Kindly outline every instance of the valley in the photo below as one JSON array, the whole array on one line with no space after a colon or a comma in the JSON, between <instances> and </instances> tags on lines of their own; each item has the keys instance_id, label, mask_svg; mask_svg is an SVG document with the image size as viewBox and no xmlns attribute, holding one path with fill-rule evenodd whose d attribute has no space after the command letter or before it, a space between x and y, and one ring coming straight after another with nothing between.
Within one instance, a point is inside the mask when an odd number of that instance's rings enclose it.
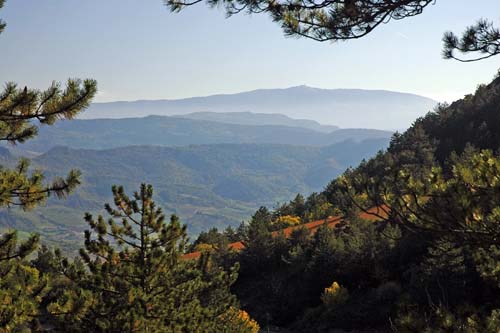
<instances>
[{"instance_id":1,"label":"valley","mask_svg":"<svg viewBox=\"0 0 500 333\"><path fill-rule=\"evenodd\" d=\"M111 185L121 184L127 189L136 189L141 182L155 184L157 199L168 213L175 213L188 225L190 234L195 235L212 227L236 226L247 219L259 206L273 206L280 202L286 202L299 193L306 195L319 190L348 167L357 165L363 158L368 158L389 144L388 138L375 138L356 142L351 140L323 147L264 144L232 144L190 145L182 147L142 146L128 146L101 150L55 147L33 159L34 168L41 168L49 180L57 175L65 174L73 168L82 171L82 185L65 200L49 199L46 205L34 211L9 210L1 212L0 227L17 229L23 232L40 232L45 242L67 248L76 249L82 240L81 234L85 227L83 216L85 212L101 212L104 203L111 201ZM3 160L13 164L16 158L4 151Z\"/></svg>"}]
</instances>

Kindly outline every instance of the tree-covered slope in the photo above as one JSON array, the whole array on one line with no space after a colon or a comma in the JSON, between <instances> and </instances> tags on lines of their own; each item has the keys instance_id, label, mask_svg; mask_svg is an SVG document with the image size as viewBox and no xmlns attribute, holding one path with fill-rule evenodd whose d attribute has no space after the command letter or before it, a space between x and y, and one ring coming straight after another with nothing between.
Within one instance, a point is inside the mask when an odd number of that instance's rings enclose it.
<instances>
[{"instance_id":1,"label":"tree-covered slope","mask_svg":"<svg viewBox=\"0 0 500 333\"><path fill-rule=\"evenodd\" d=\"M52 126L45 126L41 128L37 139L16 147L20 150L35 152L45 152L56 146L66 146L74 148L102 149L136 145L177 146L196 144L247 143L262 143L300 145L325 146L348 140L361 141L367 139L389 138L392 132L369 129L342 129L329 133L320 132L300 127L294 127L278 125L245 125L231 124L209 121L188 119L173 117L151 116L143 118L109 119L75 120L67 122L60 122Z\"/></svg>"},{"instance_id":2,"label":"tree-covered slope","mask_svg":"<svg viewBox=\"0 0 500 333\"><path fill-rule=\"evenodd\" d=\"M273 211L262 208L257 211L246 228L238 229L237 237L244 240L247 247L234 259L222 253L221 262L240 261L240 275L235 287L240 301L253 317L262 322L270 318L271 323L300 331L323 332L338 329L362 331L441 332L497 332L500 325L500 276L498 266L500 257L500 76L489 84L480 86L475 93L449 105L443 105L425 116L416 120L410 129L393 137L387 150L345 172L330 183L323 192L308 198L299 197ZM324 228L313 235L304 230L298 231L288 239L270 236L274 227L283 223L306 222L311 212L318 218L324 218L332 213L345 215L345 222L335 229ZM360 212L369 213L377 222L362 221L357 218ZM221 238L214 230L202 235L208 240ZM232 236L227 230L221 237Z\"/></svg>"},{"instance_id":3,"label":"tree-covered slope","mask_svg":"<svg viewBox=\"0 0 500 333\"><path fill-rule=\"evenodd\" d=\"M169 211L177 213L188 225L191 233L196 233L214 226L237 225L261 205L274 205L277 201L285 202L299 192L306 193L319 190L330 179L338 175L348 166L357 164L363 158L371 156L388 143L386 138L359 142L349 141L326 147L314 147L279 145L235 144L206 145L179 147L132 146L103 150L88 150L57 147L34 159L33 164L43 169L49 178L73 168L78 168L82 173L82 185L65 201L50 200L46 206L31 212L21 212L14 210L2 213L1 226L15 228L25 232L37 231L42 233L46 241L67 245L82 238L76 233L83 231L82 219L84 211L95 211L101 209L102 203L110 198L110 185L119 184L129 188L135 188L142 182L155 183L158 201Z\"/></svg>"},{"instance_id":4,"label":"tree-covered slope","mask_svg":"<svg viewBox=\"0 0 500 333\"><path fill-rule=\"evenodd\" d=\"M236 112L196 112L188 114L180 115L178 116L180 117L189 119L213 121L231 124L250 125L272 125L296 127L300 127L326 133L329 133L339 129L339 127L331 125L323 125L314 120L304 119L294 119L282 114L272 113Z\"/></svg>"},{"instance_id":5,"label":"tree-covered slope","mask_svg":"<svg viewBox=\"0 0 500 333\"><path fill-rule=\"evenodd\" d=\"M451 160L464 153L468 148L478 150L488 149L498 154L500 147L500 77L496 77L490 84L479 86L475 93L469 95L449 105L445 104L441 105L425 116L417 119L410 129L401 134L396 134L392 139L387 151L361 164L347 173L346 178L356 180L372 178L377 179L380 184L384 182L391 184L394 180L396 170L403 168L410 168L415 173L431 168L435 163L449 173ZM338 181L334 180L326 189L325 193L334 201L338 200Z\"/></svg>"}]
</instances>

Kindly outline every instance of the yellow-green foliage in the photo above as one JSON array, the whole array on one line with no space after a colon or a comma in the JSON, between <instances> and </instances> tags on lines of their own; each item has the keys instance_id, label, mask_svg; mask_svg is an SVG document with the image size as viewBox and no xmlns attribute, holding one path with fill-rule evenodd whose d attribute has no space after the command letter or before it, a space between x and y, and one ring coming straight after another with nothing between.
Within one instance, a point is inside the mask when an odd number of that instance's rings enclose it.
<instances>
[{"instance_id":1,"label":"yellow-green foliage","mask_svg":"<svg viewBox=\"0 0 500 333\"><path fill-rule=\"evenodd\" d=\"M301 222L301 221L300 217L288 215L284 215L286 216L281 216L276 219L274 223L277 224L279 224L281 226L287 227L299 225Z\"/></svg>"},{"instance_id":2,"label":"yellow-green foliage","mask_svg":"<svg viewBox=\"0 0 500 333\"><path fill-rule=\"evenodd\" d=\"M5 332L18 331L39 314L39 304L47 283L40 275L39 271L30 265L25 259L36 247L38 243L38 238L33 236L23 243L18 244L16 232L11 232L0 236L0 332Z\"/></svg>"},{"instance_id":3,"label":"yellow-green foliage","mask_svg":"<svg viewBox=\"0 0 500 333\"><path fill-rule=\"evenodd\" d=\"M214 250L214 246L211 244L204 243L200 243L195 246L195 251L206 252L212 252Z\"/></svg>"},{"instance_id":4,"label":"yellow-green foliage","mask_svg":"<svg viewBox=\"0 0 500 333\"><path fill-rule=\"evenodd\" d=\"M246 311L231 307L229 310L220 316L220 319L223 323L224 330L221 332L226 333L259 333L260 327L256 321L250 317L250 316Z\"/></svg>"},{"instance_id":5,"label":"yellow-green foliage","mask_svg":"<svg viewBox=\"0 0 500 333\"><path fill-rule=\"evenodd\" d=\"M339 305L343 304L348 300L349 296L348 290L345 288L340 286L335 280L330 287L325 288L323 293L321 297L322 302L329 308L333 308Z\"/></svg>"}]
</instances>

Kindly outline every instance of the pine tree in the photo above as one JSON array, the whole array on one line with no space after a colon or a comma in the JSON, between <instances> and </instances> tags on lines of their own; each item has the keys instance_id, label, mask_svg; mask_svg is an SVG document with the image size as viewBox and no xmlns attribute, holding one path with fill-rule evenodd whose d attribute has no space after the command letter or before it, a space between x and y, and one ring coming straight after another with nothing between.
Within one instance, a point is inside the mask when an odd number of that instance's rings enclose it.
<instances>
[{"instance_id":1,"label":"pine tree","mask_svg":"<svg viewBox=\"0 0 500 333\"><path fill-rule=\"evenodd\" d=\"M305 212L305 198L299 193L298 193L291 203L293 207L294 211L294 215L298 217L303 217Z\"/></svg>"},{"instance_id":2,"label":"pine tree","mask_svg":"<svg viewBox=\"0 0 500 333\"><path fill-rule=\"evenodd\" d=\"M97 91L96 82L92 80L69 79L64 91L59 84L54 83L45 91L18 87L15 83L9 82L0 94L0 141L12 144L22 143L36 136L38 130L37 123L51 125L61 119L71 119L88 106ZM0 235L0 331L21 330L28 327L30 322L39 315L39 304L42 294L46 289L46 280L40 277L40 272L29 264L26 259L38 246L39 240L38 235L33 235L19 244L17 232L9 231ZM30 173L28 159L21 159L15 168L7 168L0 165L0 207L11 206L18 206L29 210L44 201L52 194L62 198L73 190L79 183L80 172L73 170L65 177L58 177L50 183L45 183L42 171L36 170ZM6 23L0 19L0 35L6 27ZM0 10L6 1L0 0Z\"/></svg>"},{"instance_id":3,"label":"pine tree","mask_svg":"<svg viewBox=\"0 0 500 333\"><path fill-rule=\"evenodd\" d=\"M15 83L10 82L6 84L4 89L0 94L0 141L7 142L13 144L22 143L36 136L38 130L37 123L51 125L61 119L72 119L89 105L97 90L96 81L88 79L83 81L76 79L69 79L65 89L55 82L45 91L18 87ZM45 200L50 194L54 194L58 197L63 197L76 187L79 183L79 171L73 170L64 178L59 177L48 184L44 183L43 174L39 171L29 172L29 162L23 158L13 170L0 166L0 207L5 206L16 205L25 208L31 208ZM0 33L4 30L6 23L0 20ZM0 9L4 7L4 0L0 0Z\"/></svg>"},{"instance_id":4,"label":"pine tree","mask_svg":"<svg viewBox=\"0 0 500 333\"><path fill-rule=\"evenodd\" d=\"M104 209L111 217L106 221L102 215L96 219L88 213L85 218L90 227L85 233L85 249L81 249L81 256L88 269L88 274L83 274L77 283L80 288L89 292L91 296L86 314L81 317L68 315L66 319L79 320L81 329L96 332L223 332L226 327L231 328L231 320L235 320L235 315L228 314L230 309L237 308L235 298L229 293L229 287L237 276L234 268L230 273L209 265L211 261L203 260L196 262L182 260L181 256L187 244L186 227L181 225L177 217L172 215L169 223L165 223L165 215L153 200L153 189L151 185L142 184L139 191L130 198L124 192L123 187L113 186L114 206L106 204ZM54 313L68 311L75 301L69 297L50 307Z\"/></svg>"},{"instance_id":5,"label":"pine tree","mask_svg":"<svg viewBox=\"0 0 500 333\"><path fill-rule=\"evenodd\" d=\"M271 232L272 215L266 207L260 207L253 216L248 226L246 234L243 240L245 247L241 256L242 267L251 271L261 271L262 269L273 255L273 238ZM247 274L247 272L242 272L242 274Z\"/></svg>"},{"instance_id":6,"label":"pine tree","mask_svg":"<svg viewBox=\"0 0 500 333\"><path fill-rule=\"evenodd\" d=\"M46 91L31 90L26 88L20 89L13 83L8 83L0 96L0 141L5 141L13 144L22 143L36 136L37 128L35 121L50 125L59 119L71 119L88 106L96 91L96 82L92 80L69 80L66 89L62 91L58 84L54 84ZM48 184L44 182L44 177L41 171L36 170L30 174L28 160L22 158L15 169L10 169L0 166L0 207L15 205L25 208L32 208L46 199L49 195L54 194L58 197L63 197L73 190L79 183L80 172L73 170L64 178L58 177Z\"/></svg>"}]
</instances>

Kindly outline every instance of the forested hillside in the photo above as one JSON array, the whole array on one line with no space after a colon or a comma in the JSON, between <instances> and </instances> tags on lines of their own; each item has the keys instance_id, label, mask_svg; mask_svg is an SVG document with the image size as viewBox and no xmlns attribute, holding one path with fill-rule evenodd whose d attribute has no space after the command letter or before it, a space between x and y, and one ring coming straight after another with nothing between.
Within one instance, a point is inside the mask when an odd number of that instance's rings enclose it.
<instances>
[{"instance_id":1,"label":"forested hillside","mask_svg":"<svg viewBox=\"0 0 500 333\"><path fill-rule=\"evenodd\" d=\"M170 117L151 116L143 118L111 119L79 120L58 123L52 126L41 126L37 139L15 147L24 152L45 152L56 146L67 146L73 148L102 149L136 145L175 146L197 144L239 143L264 143L298 145L325 146L348 140L361 141L367 139L389 138L393 132L368 129L341 129L328 133L320 132L300 127L296 127L276 125L243 125Z\"/></svg>"},{"instance_id":2,"label":"forested hillside","mask_svg":"<svg viewBox=\"0 0 500 333\"><path fill-rule=\"evenodd\" d=\"M323 125L316 121L308 119L297 119L291 118L283 114L273 113L265 114L267 113L241 112L195 112L186 114L179 115L179 117L190 119L213 121L231 124L250 125L275 125L306 128L320 132L329 133L339 129L339 126L329 125Z\"/></svg>"},{"instance_id":3,"label":"forested hillside","mask_svg":"<svg viewBox=\"0 0 500 333\"><path fill-rule=\"evenodd\" d=\"M1 228L15 228L23 232L41 232L45 242L59 246L77 248L75 241L80 241L84 226L81 222L84 212L101 210L103 201L110 200L110 189L113 184L120 184L128 188L135 188L142 182L156 184L157 199L165 209L180 216L189 227L190 234L194 235L211 227L236 226L261 205L272 205L290 200L299 192L307 194L321 189L327 181L335 177L349 166L355 165L365 158L371 156L388 144L386 138L359 142L349 141L326 147L313 147L282 145L230 144L191 146L173 148L154 146L132 146L103 150L88 150L57 147L33 160L33 165L42 168L48 178L78 168L82 174L82 184L76 192L63 201L51 199L46 206L31 212L12 210L2 213ZM16 159L4 151L4 160L12 163Z\"/></svg>"},{"instance_id":4,"label":"forested hillside","mask_svg":"<svg viewBox=\"0 0 500 333\"><path fill-rule=\"evenodd\" d=\"M201 235L194 248L214 253L214 259L222 265L241 262L240 275L234 287L243 307L262 324L283 326L299 331L323 332L331 329L427 332L496 332L500 326L500 279L498 268L500 248L499 238L500 166L498 129L500 125L500 77L488 85L480 86L474 94L452 104L443 106L416 121L408 131L394 136L387 150L349 170L329 184L323 192L305 199L301 196L274 210L262 208L257 211L248 225L221 233L215 229ZM333 229L325 226L312 235L305 229L297 229L288 238L270 233L285 226L295 225L330 215L346 216L346 220ZM227 252L222 244L241 238L246 247L239 253ZM360 213L369 214L377 223L357 218Z\"/></svg>"}]
</instances>

